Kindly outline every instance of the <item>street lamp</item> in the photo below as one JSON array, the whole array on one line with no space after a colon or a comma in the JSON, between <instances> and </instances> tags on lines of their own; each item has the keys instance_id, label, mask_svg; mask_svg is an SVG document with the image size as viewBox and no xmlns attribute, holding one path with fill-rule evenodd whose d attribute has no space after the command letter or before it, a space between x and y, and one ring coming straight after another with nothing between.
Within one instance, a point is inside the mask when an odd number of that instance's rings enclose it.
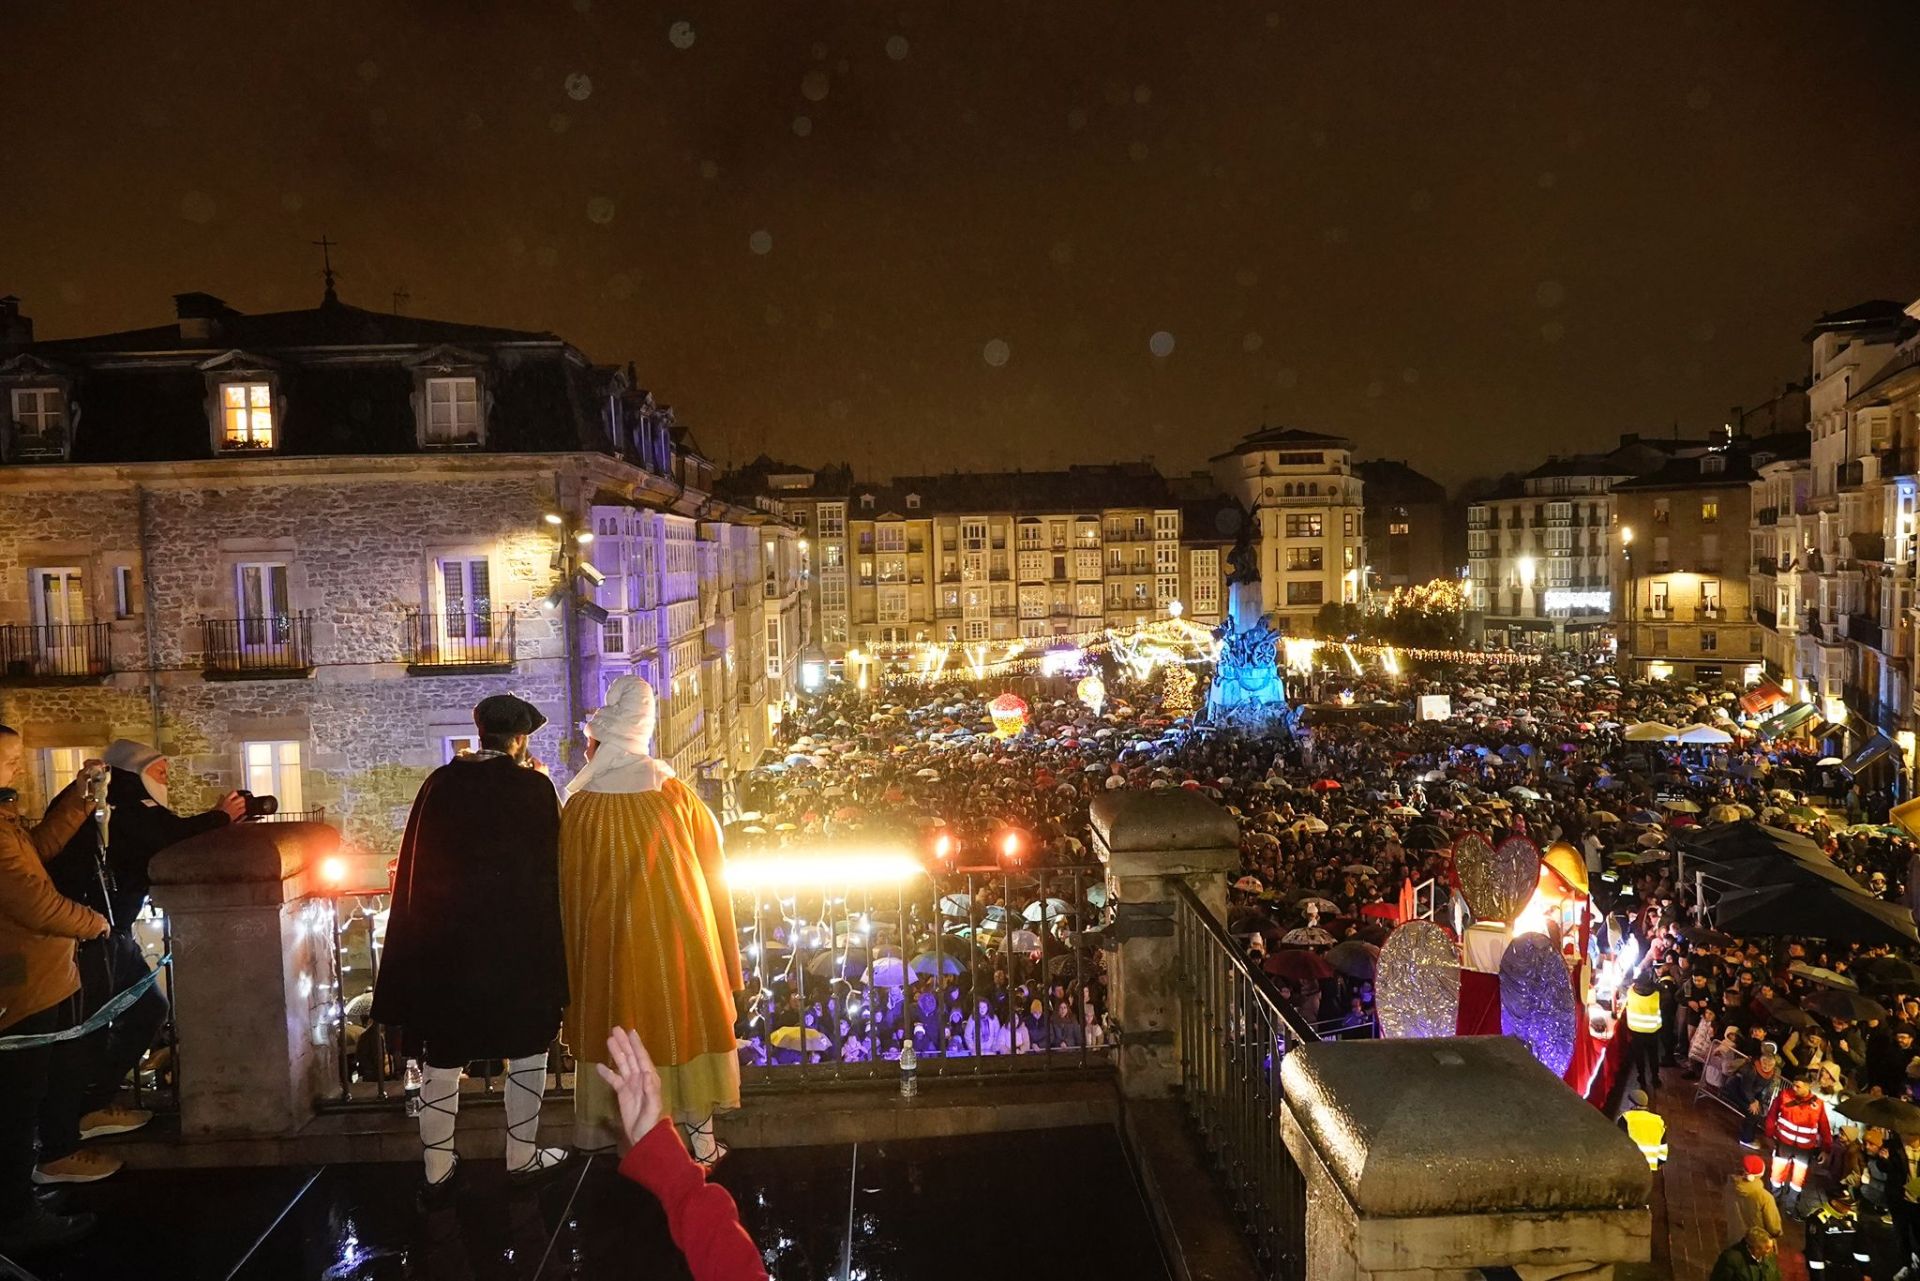
<instances>
[{"instance_id":1,"label":"street lamp","mask_svg":"<svg viewBox=\"0 0 1920 1281\"><path fill-rule=\"evenodd\" d=\"M1624 599L1623 622L1626 633L1629 670L1627 675L1632 676L1633 656L1636 652L1633 624L1635 585L1632 567L1632 553L1633 531L1630 526L1622 526L1620 532L1621 545L1624 562Z\"/></svg>"}]
</instances>

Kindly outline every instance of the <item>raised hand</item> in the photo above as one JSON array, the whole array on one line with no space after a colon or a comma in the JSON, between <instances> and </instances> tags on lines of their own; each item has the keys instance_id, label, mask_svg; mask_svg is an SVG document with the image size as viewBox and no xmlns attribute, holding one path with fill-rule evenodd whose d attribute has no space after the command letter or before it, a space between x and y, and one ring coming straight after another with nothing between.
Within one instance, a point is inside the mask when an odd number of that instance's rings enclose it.
<instances>
[{"instance_id":1,"label":"raised hand","mask_svg":"<svg viewBox=\"0 0 1920 1281\"><path fill-rule=\"evenodd\" d=\"M619 1106L622 1124L629 1146L639 1143L658 1123L662 1115L661 1082L657 1071L637 1031L616 1027L610 1031L607 1041L610 1064L595 1065L599 1075L614 1090Z\"/></svg>"}]
</instances>

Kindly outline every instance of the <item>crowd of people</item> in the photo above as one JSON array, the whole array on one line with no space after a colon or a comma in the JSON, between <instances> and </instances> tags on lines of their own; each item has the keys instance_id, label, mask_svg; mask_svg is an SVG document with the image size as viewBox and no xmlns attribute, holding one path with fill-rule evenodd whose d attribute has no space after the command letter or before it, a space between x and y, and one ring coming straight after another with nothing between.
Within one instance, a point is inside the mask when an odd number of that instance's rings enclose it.
<instances>
[{"instance_id":1,"label":"crowd of people","mask_svg":"<svg viewBox=\"0 0 1920 1281\"><path fill-rule=\"evenodd\" d=\"M741 933L751 1001L737 1026L746 1063L862 1063L913 1047L919 1057L1076 1050L1103 1043L1106 993L1101 904L1088 899L1091 803L1114 789L1194 789L1226 806L1240 823L1242 866L1231 891L1230 929L1319 1035L1377 1035L1371 961L1419 887L1422 914L1450 919L1453 843L1466 833L1572 844L1593 874L1597 912L1633 937L1666 1016L1649 1085L1656 1101L1669 1091L1659 1073L1740 1064L1725 1086L1775 1209L1811 1223L1810 1252L1853 1212L1886 1216L1900 1257L1919 1249L1920 1126L1862 1125L1834 1110L1845 1100L1908 1101L1920 1079L1920 974L1886 946L1759 935L1736 937L1696 927L1698 882L1679 876L1673 855L1692 830L1755 820L1811 842L1866 895L1906 904L1914 842L1887 822L1890 793L1856 784L1812 743L1763 739L1732 692L1620 681L1606 665L1555 659L1435 670L1420 676L1339 677L1322 704L1297 699L1287 724L1269 735L1210 729L1167 714L1147 682L1097 712L1075 700L1067 681L1030 688L1031 718L1017 736L996 735L988 706L993 683L828 693L788 720L785 758L749 780L728 847L737 852L887 834L926 852L934 889L877 913L826 900L771 899L781 909ZM1811 1183L1795 1150L1773 1175L1800 1077L1831 1114L1831 1155ZM1629 742L1628 727L1651 721L1722 729L1728 742ZM1409 714L1417 694L1447 694L1452 714L1426 721ZM1743 1221L1729 1249L1746 1250ZM934 902L956 894L951 915Z\"/></svg>"}]
</instances>

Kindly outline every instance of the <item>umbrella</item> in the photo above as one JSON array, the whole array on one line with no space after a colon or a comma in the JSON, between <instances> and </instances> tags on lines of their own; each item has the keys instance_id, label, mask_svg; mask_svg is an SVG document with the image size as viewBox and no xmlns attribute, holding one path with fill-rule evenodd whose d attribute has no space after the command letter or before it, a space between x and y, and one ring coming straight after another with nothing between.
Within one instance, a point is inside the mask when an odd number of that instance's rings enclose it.
<instances>
[{"instance_id":1,"label":"umbrella","mask_svg":"<svg viewBox=\"0 0 1920 1281\"><path fill-rule=\"evenodd\" d=\"M1048 976L1057 978L1063 974L1072 972L1078 965L1087 976L1096 973L1099 968L1094 958L1077 952L1072 952L1048 958L1047 967Z\"/></svg>"},{"instance_id":2,"label":"umbrella","mask_svg":"<svg viewBox=\"0 0 1920 1281\"><path fill-rule=\"evenodd\" d=\"M1888 1010L1879 1003L1854 992L1832 989L1823 989L1807 997L1802 1004L1806 1010L1829 1019L1838 1018L1861 1022L1888 1018Z\"/></svg>"},{"instance_id":3,"label":"umbrella","mask_svg":"<svg viewBox=\"0 0 1920 1281\"><path fill-rule=\"evenodd\" d=\"M1361 863L1354 863L1343 866L1341 870L1345 873L1364 875L1377 875L1377 869L1373 866Z\"/></svg>"},{"instance_id":4,"label":"umbrella","mask_svg":"<svg viewBox=\"0 0 1920 1281\"><path fill-rule=\"evenodd\" d=\"M1680 813L1696 814L1701 812L1701 808L1697 803L1685 798L1672 798L1662 802L1663 807L1671 812Z\"/></svg>"},{"instance_id":5,"label":"umbrella","mask_svg":"<svg viewBox=\"0 0 1920 1281\"><path fill-rule=\"evenodd\" d=\"M839 978L855 980L863 975L868 966L869 954L864 948L851 947L841 951L819 953L807 965L808 973L824 978Z\"/></svg>"},{"instance_id":6,"label":"umbrella","mask_svg":"<svg viewBox=\"0 0 1920 1281\"><path fill-rule=\"evenodd\" d=\"M1819 759L1816 763L1817 766L1824 767L1836 766L1843 763L1840 757L1827 756Z\"/></svg>"},{"instance_id":7,"label":"umbrella","mask_svg":"<svg viewBox=\"0 0 1920 1281\"><path fill-rule=\"evenodd\" d=\"M1849 1119L1866 1126L1892 1130L1903 1135L1920 1135L1920 1108L1904 1100L1888 1097L1872 1097L1858 1094L1845 1097L1836 1106L1836 1110Z\"/></svg>"},{"instance_id":8,"label":"umbrella","mask_svg":"<svg viewBox=\"0 0 1920 1281\"><path fill-rule=\"evenodd\" d=\"M1722 947L1734 945L1738 940L1723 932L1699 925L1681 925L1674 930L1691 945L1701 947Z\"/></svg>"},{"instance_id":9,"label":"umbrella","mask_svg":"<svg viewBox=\"0 0 1920 1281\"><path fill-rule=\"evenodd\" d=\"M1324 916L1338 916L1341 910L1338 904L1321 897L1308 897L1300 900L1294 905L1304 912L1317 912Z\"/></svg>"},{"instance_id":10,"label":"umbrella","mask_svg":"<svg viewBox=\"0 0 1920 1281\"><path fill-rule=\"evenodd\" d=\"M1327 946L1335 942L1333 936L1325 930L1317 927L1305 927L1294 929L1281 938L1281 944L1298 947Z\"/></svg>"},{"instance_id":11,"label":"umbrella","mask_svg":"<svg viewBox=\"0 0 1920 1281\"><path fill-rule=\"evenodd\" d=\"M1316 816L1308 815L1301 818L1292 825L1292 830L1314 833L1324 833L1328 831L1328 825Z\"/></svg>"},{"instance_id":12,"label":"umbrella","mask_svg":"<svg viewBox=\"0 0 1920 1281\"><path fill-rule=\"evenodd\" d=\"M1857 963L1854 968L1868 977L1869 981L1881 986L1900 987L1920 986L1920 968L1901 958L1889 956L1867 958Z\"/></svg>"},{"instance_id":13,"label":"umbrella","mask_svg":"<svg viewBox=\"0 0 1920 1281\"><path fill-rule=\"evenodd\" d=\"M1250 905L1237 905L1229 908L1228 917L1228 929L1231 934L1246 934L1263 930L1273 925L1274 921L1269 913L1258 907Z\"/></svg>"},{"instance_id":14,"label":"umbrella","mask_svg":"<svg viewBox=\"0 0 1920 1281\"><path fill-rule=\"evenodd\" d=\"M1233 882L1232 888L1243 891L1257 893L1264 889L1264 885L1257 877L1250 875L1244 875Z\"/></svg>"},{"instance_id":15,"label":"umbrella","mask_svg":"<svg viewBox=\"0 0 1920 1281\"><path fill-rule=\"evenodd\" d=\"M951 893L940 898L938 906L941 914L948 917L963 918L968 916L972 901L971 896L965 893Z\"/></svg>"},{"instance_id":16,"label":"umbrella","mask_svg":"<svg viewBox=\"0 0 1920 1281\"><path fill-rule=\"evenodd\" d=\"M1540 793L1524 786L1514 786L1507 789L1507 794L1524 800L1537 802L1545 799Z\"/></svg>"},{"instance_id":17,"label":"umbrella","mask_svg":"<svg viewBox=\"0 0 1920 1281\"><path fill-rule=\"evenodd\" d=\"M1606 810L1599 810L1591 812L1588 818L1595 823L1608 824L1617 824L1622 821L1617 814Z\"/></svg>"},{"instance_id":18,"label":"umbrella","mask_svg":"<svg viewBox=\"0 0 1920 1281\"><path fill-rule=\"evenodd\" d=\"M1088 886L1085 897L1090 905L1096 908L1102 908L1106 906L1108 901L1108 890L1104 881L1097 881Z\"/></svg>"},{"instance_id":19,"label":"umbrella","mask_svg":"<svg viewBox=\"0 0 1920 1281\"><path fill-rule=\"evenodd\" d=\"M1812 965L1805 962L1794 962L1789 968L1789 973L1827 987L1855 993L1859 987L1852 978L1827 968Z\"/></svg>"},{"instance_id":20,"label":"umbrella","mask_svg":"<svg viewBox=\"0 0 1920 1281\"><path fill-rule=\"evenodd\" d=\"M1277 951L1268 956L1261 966L1269 976L1291 979L1297 983L1317 982L1334 976L1336 972L1324 957L1316 953L1300 950Z\"/></svg>"},{"instance_id":21,"label":"umbrella","mask_svg":"<svg viewBox=\"0 0 1920 1281\"><path fill-rule=\"evenodd\" d=\"M1030 930L1020 929L1012 932L1007 941L1007 950L1015 952L1038 952L1041 948L1041 940L1039 935Z\"/></svg>"},{"instance_id":22,"label":"umbrella","mask_svg":"<svg viewBox=\"0 0 1920 1281\"><path fill-rule=\"evenodd\" d=\"M900 957L883 957L875 960L866 978L867 982L876 987L887 988L897 988L906 986L908 969L906 964Z\"/></svg>"},{"instance_id":23,"label":"umbrella","mask_svg":"<svg viewBox=\"0 0 1920 1281\"><path fill-rule=\"evenodd\" d=\"M1724 893L1714 909L1715 924L1736 933L1802 936L1838 942L1920 944L1912 914L1907 908L1817 881L1794 884L1774 884Z\"/></svg>"},{"instance_id":24,"label":"umbrella","mask_svg":"<svg viewBox=\"0 0 1920 1281\"><path fill-rule=\"evenodd\" d=\"M1733 736L1724 730L1709 725L1691 725L1678 735L1680 743L1695 745L1710 744L1730 744Z\"/></svg>"},{"instance_id":25,"label":"umbrella","mask_svg":"<svg viewBox=\"0 0 1920 1281\"><path fill-rule=\"evenodd\" d=\"M1354 939L1347 939L1330 948L1325 954L1325 961L1343 976L1365 981L1372 981L1375 977L1380 950L1378 946Z\"/></svg>"},{"instance_id":26,"label":"umbrella","mask_svg":"<svg viewBox=\"0 0 1920 1281\"><path fill-rule=\"evenodd\" d=\"M1038 900L1027 905L1022 914L1023 919L1029 922L1039 922L1044 919L1070 916L1076 910L1064 900L1056 897L1050 897L1043 900Z\"/></svg>"},{"instance_id":27,"label":"umbrella","mask_svg":"<svg viewBox=\"0 0 1920 1281\"><path fill-rule=\"evenodd\" d=\"M1410 826L1402 838L1402 845L1408 850L1431 850L1444 848L1451 843L1444 830L1435 824L1423 823Z\"/></svg>"},{"instance_id":28,"label":"umbrella","mask_svg":"<svg viewBox=\"0 0 1920 1281\"><path fill-rule=\"evenodd\" d=\"M1730 823L1737 822L1743 817L1738 806L1727 804L1718 804L1709 809L1706 814L1707 821L1711 823Z\"/></svg>"},{"instance_id":29,"label":"umbrella","mask_svg":"<svg viewBox=\"0 0 1920 1281\"><path fill-rule=\"evenodd\" d=\"M775 1048L813 1052L823 1052L832 1044L826 1034L815 1028L791 1025L775 1029L770 1036L770 1042Z\"/></svg>"},{"instance_id":30,"label":"umbrella","mask_svg":"<svg viewBox=\"0 0 1920 1281\"><path fill-rule=\"evenodd\" d=\"M1331 778L1323 778L1311 783L1312 791L1323 792L1342 789L1342 785L1339 781Z\"/></svg>"},{"instance_id":31,"label":"umbrella","mask_svg":"<svg viewBox=\"0 0 1920 1281\"><path fill-rule=\"evenodd\" d=\"M1674 727L1658 722L1643 722L1627 726L1624 732L1624 739L1629 742L1653 742L1664 741L1677 735L1679 731Z\"/></svg>"},{"instance_id":32,"label":"umbrella","mask_svg":"<svg viewBox=\"0 0 1920 1281\"><path fill-rule=\"evenodd\" d=\"M926 977L941 975L952 976L966 973L965 966L949 950L937 955L933 952L922 952L911 959L910 968L915 975Z\"/></svg>"},{"instance_id":33,"label":"umbrella","mask_svg":"<svg viewBox=\"0 0 1920 1281\"><path fill-rule=\"evenodd\" d=\"M1787 1001L1777 998L1773 998L1763 1002L1762 1006L1771 1020L1796 1029L1808 1029L1815 1025L1814 1019L1803 1010Z\"/></svg>"}]
</instances>

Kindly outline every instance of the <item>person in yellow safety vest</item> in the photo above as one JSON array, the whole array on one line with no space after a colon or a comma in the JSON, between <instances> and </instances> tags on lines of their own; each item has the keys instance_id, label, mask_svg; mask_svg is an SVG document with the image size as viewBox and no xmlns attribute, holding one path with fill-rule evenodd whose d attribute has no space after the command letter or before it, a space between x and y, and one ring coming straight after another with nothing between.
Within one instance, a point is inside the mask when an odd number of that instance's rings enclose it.
<instances>
[{"instance_id":1,"label":"person in yellow safety vest","mask_svg":"<svg viewBox=\"0 0 1920 1281\"><path fill-rule=\"evenodd\" d=\"M1625 1002L1625 1018L1630 1035L1628 1073L1638 1072L1641 1087L1650 1091L1660 1086L1660 1055L1659 1042L1662 1025L1661 998L1656 980L1652 972L1643 972L1636 981Z\"/></svg>"},{"instance_id":2,"label":"person in yellow safety vest","mask_svg":"<svg viewBox=\"0 0 1920 1281\"><path fill-rule=\"evenodd\" d=\"M1669 1147L1666 1141L1666 1124L1663 1118L1648 1109L1649 1097L1645 1091L1636 1089L1629 1096L1630 1108L1619 1117L1619 1122L1646 1157L1650 1169L1657 1171L1669 1156Z\"/></svg>"}]
</instances>

